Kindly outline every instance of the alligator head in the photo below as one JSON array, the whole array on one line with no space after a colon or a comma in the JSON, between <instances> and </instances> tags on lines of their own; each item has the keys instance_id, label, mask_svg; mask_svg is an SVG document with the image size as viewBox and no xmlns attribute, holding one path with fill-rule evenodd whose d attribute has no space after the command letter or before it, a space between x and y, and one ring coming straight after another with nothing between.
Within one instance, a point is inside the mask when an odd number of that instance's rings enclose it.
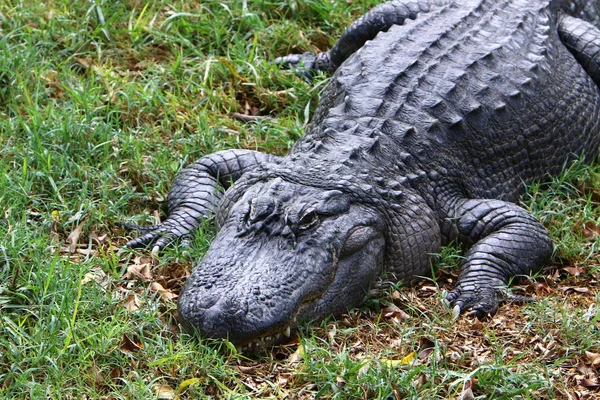
<instances>
[{"instance_id":1,"label":"alligator head","mask_svg":"<svg viewBox=\"0 0 600 400\"><path fill-rule=\"evenodd\" d=\"M351 195L338 190L328 190L287 182L278 177L271 180L254 184L229 208L226 218L206 255L193 272L180 296L179 315L183 325L197 330L204 336L227 338L237 345L255 345L262 340L266 345L274 342L298 323L321 319L328 315L340 313L361 303L369 286L381 273L385 246L383 217L376 209L354 201Z\"/></svg>"}]
</instances>

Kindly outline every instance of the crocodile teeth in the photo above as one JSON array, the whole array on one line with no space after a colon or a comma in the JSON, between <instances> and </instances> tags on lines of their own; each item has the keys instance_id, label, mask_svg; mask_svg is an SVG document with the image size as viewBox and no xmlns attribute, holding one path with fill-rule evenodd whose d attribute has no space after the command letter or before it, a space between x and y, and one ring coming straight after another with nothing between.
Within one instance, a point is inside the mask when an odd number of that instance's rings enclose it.
<instances>
[{"instance_id":1,"label":"crocodile teeth","mask_svg":"<svg viewBox=\"0 0 600 400\"><path fill-rule=\"evenodd\" d=\"M291 334L291 328L288 326L283 333L284 336L289 338Z\"/></svg>"}]
</instances>

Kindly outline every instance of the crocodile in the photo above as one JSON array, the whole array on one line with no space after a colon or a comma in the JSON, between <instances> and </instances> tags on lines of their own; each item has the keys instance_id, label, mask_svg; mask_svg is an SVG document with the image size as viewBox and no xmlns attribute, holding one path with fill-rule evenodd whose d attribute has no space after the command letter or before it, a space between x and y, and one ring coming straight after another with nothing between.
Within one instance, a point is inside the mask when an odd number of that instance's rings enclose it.
<instances>
[{"instance_id":1,"label":"crocodile","mask_svg":"<svg viewBox=\"0 0 600 400\"><path fill-rule=\"evenodd\" d=\"M208 251L195 267L179 297L178 312L182 325L207 337L227 338L234 344L250 349L282 341L301 324L322 319L360 305L370 287L379 280L408 283L431 272L432 260L444 244L459 243L466 251L455 287L445 297L456 314L468 312L481 318L494 314L505 300L510 279L534 273L549 262L554 248L545 227L517 202L529 183L558 173L574 159L595 160L600 143L600 4L595 1L515 0L400 0L379 4L350 25L328 52L289 55L276 60L279 65L332 72L306 132L283 158L251 150L231 149L204 156L179 172L168 196L168 216L161 224L139 228L143 234L124 245L129 248L152 247L156 252L178 239L188 239L203 219L213 215L218 231Z\"/></svg>"}]
</instances>

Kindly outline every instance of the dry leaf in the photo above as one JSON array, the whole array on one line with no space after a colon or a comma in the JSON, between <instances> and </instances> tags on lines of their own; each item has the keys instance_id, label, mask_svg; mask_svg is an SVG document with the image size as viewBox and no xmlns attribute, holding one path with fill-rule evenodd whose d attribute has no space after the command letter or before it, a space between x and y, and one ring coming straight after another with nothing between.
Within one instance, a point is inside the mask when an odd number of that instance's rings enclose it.
<instances>
[{"instance_id":1,"label":"dry leaf","mask_svg":"<svg viewBox=\"0 0 600 400\"><path fill-rule=\"evenodd\" d=\"M471 327L471 329L476 331L480 331L483 329L483 325L484 326L482 321L478 319L475 319L472 324Z\"/></svg>"},{"instance_id":2,"label":"dry leaf","mask_svg":"<svg viewBox=\"0 0 600 400\"><path fill-rule=\"evenodd\" d=\"M103 385L105 382L101 369L96 365L94 364L88 369L88 373L94 378L94 382L98 385Z\"/></svg>"},{"instance_id":3,"label":"dry leaf","mask_svg":"<svg viewBox=\"0 0 600 400\"><path fill-rule=\"evenodd\" d=\"M394 400L401 400L402 398L400 394L401 392L399 387L394 382L390 382L394 393Z\"/></svg>"},{"instance_id":4,"label":"dry leaf","mask_svg":"<svg viewBox=\"0 0 600 400\"><path fill-rule=\"evenodd\" d=\"M298 362L302 360L305 352L304 351L304 347L300 344L297 349L294 353L289 356L288 361L292 364L298 363Z\"/></svg>"},{"instance_id":5,"label":"dry leaf","mask_svg":"<svg viewBox=\"0 0 600 400\"><path fill-rule=\"evenodd\" d=\"M420 292L428 293L432 294L437 292L438 290L439 289L435 286L432 286L426 285L425 286L421 286L419 289Z\"/></svg>"},{"instance_id":6,"label":"dry leaf","mask_svg":"<svg viewBox=\"0 0 600 400\"><path fill-rule=\"evenodd\" d=\"M122 344L121 342L120 350L125 353L131 353L139 350L143 348L143 344L141 343L137 343L131 339L125 334L123 336Z\"/></svg>"},{"instance_id":7,"label":"dry leaf","mask_svg":"<svg viewBox=\"0 0 600 400\"><path fill-rule=\"evenodd\" d=\"M245 374L250 374L248 375L256 374L256 369L254 366L250 366L236 365L238 366L233 366L233 368Z\"/></svg>"},{"instance_id":8,"label":"dry leaf","mask_svg":"<svg viewBox=\"0 0 600 400\"><path fill-rule=\"evenodd\" d=\"M600 235L600 227L593 222L589 221L584 224L583 231L585 237L589 239L596 239L594 238Z\"/></svg>"},{"instance_id":9,"label":"dry leaf","mask_svg":"<svg viewBox=\"0 0 600 400\"><path fill-rule=\"evenodd\" d=\"M586 351L585 353L589 361L592 365L592 366L596 367L600 366L600 354L591 352L590 351Z\"/></svg>"},{"instance_id":10,"label":"dry leaf","mask_svg":"<svg viewBox=\"0 0 600 400\"><path fill-rule=\"evenodd\" d=\"M362 365L357 373L357 376L360 377L364 375L368 372L370 368L371 360L370 360L366 359L368 360L363 360L363 361Z\"/></svg>"},{"instance_id":11,"label":"dry leaf","mask_svg":"<svg viewBox=\"0 0 600 400\"><path fill-rule=\"evenodd\" d=\"M477 382L477 378L472 378L464 383L461 395L459 397L460 400L474 400L473 388L474 388Z\"/></svg>"},{"instance_id":12,"label":"dry leaf","mask_svg":"<svg viewBox=\"0 0 600 400\"><path fill-rule=\"evenodd\" d=\"M469 389L463 390L463 391L459 397L459 400L474 400L475 398L471 388L467 388Z\"/></svg>"},{"instance_id":13,"label":"dry leaf","mask_svg":"<svg viewBox=\"0 0 600 400\"><path fill-rule=\"evenodd\" d=\"M104 243L108 237L108 234L106 233L101 234L103 235L99 235L94 231L92 231L90 235L90 238L98 244L100 245Z\"/></svg>"},{"instance_id":14,"label":"dry leaf","mask_svg":"<svg viewBox=\"0 0 600 400\"><path fill-rule=\"evenodd\" d=\"M154 387L157 400L158 399L173 399L176 397L175 390L169 386L168 385L156 384Z\"/></svg>"},{"instance_id":15,"label":"dry leaf","mask_svg":"<svg viewBox=\"0 0 600 400\"><path fill-rule=\"evenodd\" d=\"M157 282L152 282L150 288L150 290L154 292L158 292L162 299L166 301L169 301L174 299L178 297L178 295L174 293L170 290L169 289L165 289L162 285Z\"/></svg>"},{"instance_id":16,"label":"dry leaf","mask_svg":"<svg viewBox=\"0 0 600 400\"><path fill-rule=\"evenodd\" d=\"M78 63L85 68L89 68L91 64L91 60L90 59L86 59L78 57L73 58L78 62L76 63Z\"/></svg>"},{"instance_id":17,"label":"dry leaf","mask_svg":"<svg viewBox=\"0 0 600 400\"><path fill-rule=\"evenodd\" d=\"M332 324L331 329L330 328L327 332L328 340L330 344L334 343L334 341L337 331L337 326L336 324Z\"/></svg>"},{"instance_id":18,"label":"dry leaf","mask_svg":"<svg viewBox=\"0 0 600 400\"><path fill-rule=\"evenodd\" d=\"M115 367L111 369L110 376L111 378L115 379L119 378L123 376L123 372L121 368L119 367Z\"/></svg>"},{"instance_id":19,"label":"dry leaf","mask_svg":"<svg viewBox=\"0 0 600 400\"><path fill-rule=\"evenodd\" d=\"M69 252L73 253L76 249L78 244L79 238L81 234L83 226L86 221L87 220L85 220L75 227L75 228L69 235L66 240L69 245L68 250L69 248Z\"/></svg>"},{"instance_id":20,"label":"dry leaf","mask_svg":"<svg viewBox=\"0 0 600 400\"><path fill-rule=\"evenodd\" d=\"M135 264L128 266L127 271L122 278L129 280L133 280L150 281L154 278L151 271L151 265L152 264L148 263L139 264Z\"/></svg>"},{"instance_id":21,"label":"dry leaf","mask_svg":"<svg viewBox=\"0 0 600 400\"><path fill-rule=\"evenodd\" d=\"M565 294L579 293L584 294L589 292L589 288L583 287L565 287L562 289Z\"/></svg>"},{"instance_id":22,"label":"dry leaf","mask_svg":"<svg viewBox=\"0 0 600 400\"><path fill-rule=\"evenodd\" d=\"M435 343L427 337L423 337L419 339L419 352L418 357L421 361L422 360L428 357L430 353L434 350L435 346Z\"/></svg>"},{"instance_id":23,"label":"dry leaf","mask_svg":"<svg viewBox=\"0 0 600 400\"><path fill-rule=\"evenodd\" d=\"M570 274L576 277L580 276L582 272L579 268L570 266L568 267L561 268Z\"/></svg>"},{"instance_id":24,"label":"dry leaf","mask_svg":"<svg viewBox=\"0 0 600 400\"><path fill-rule=\"evenodd\" d=\"M77 254L82 254L80 255L88 256L97 254L97 251L92 249L86 248L78 248L76 251Z\"/></svg>"},{"instance_id":25,"label":"dry leaf","mask_svg":"<svg viewBox=\"0 0 600 400\"><path fill-rule=\"evenodd\" d=\"M585 378L581 380L580 385L587 388L595 389L600 388L600 384L594 379Z\"/></svg>"},{"instance_id":26,"label":"dry leaf","mask_svg":"<svg viewBox=\"0 0 600 400\"><path fill-rule=\"evenodd\" d=\"M537 282L535 286L535 290L536 294L552 293L552 289L546 284L541 282Z\"/></svg>"},{"instance_id":27,"label":"dry leaf","mask_svg":"<svg viewBox=\"0 0 600 400\"><path fill-rule=\"evenodd\" d=\"M411 317L408 314L395 305L391 305L382 309L381 313L384 319L389 322L392 322L397 324L401 324L402 320L405 320Z\"/></svg>"},{"instance_id":28,"label":"dry leaf","mask_svg":"<svg viewBox=\"0 0 600 400\"><path fill-rule=\"evenodd\" d=\"M108 277L101 268L97 267L92 267L88 273L86 273L81 281L81 284L84 285L92 281L94 281L104 288L106 288L108 284Z\"/></svg>"},{"instance_id":29,"label":"dry leaf","mask_svg":"<svg viewBox=\"0 0 600 400\"><path fill-rule=\"evenodd\" d=\"M138 310L140 305L139 300L136 294L134 293L130 293L126 298L124 302L124 308L129 311L134 311Z\"/></svg>"}]
</instances>

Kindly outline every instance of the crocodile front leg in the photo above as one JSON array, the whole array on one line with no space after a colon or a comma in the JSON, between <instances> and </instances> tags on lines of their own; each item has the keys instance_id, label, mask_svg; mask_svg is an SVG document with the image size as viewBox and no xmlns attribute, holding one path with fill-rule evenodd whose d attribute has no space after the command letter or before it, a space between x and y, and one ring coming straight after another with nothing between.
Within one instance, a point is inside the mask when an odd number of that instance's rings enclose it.
<instances>
[{"instance_id":1,"label":"crocodile front leg","mask_svg":"<svg viewBox=\"0 0 600 400\"><path fill-rule=\"evenodd\" d=\"M351 55L363 46L366 41L374 39L379 32L386 31L394 25L403 25L407 19L416 19L420 14L429 12L435 8L439 8L449 3L449 0L401 0L383 3L375 7L350 25L344 32L339 39L329 51L316 54L310 52L302 54L292 54L275 59L276 64L295 69L307 77L311 76L310 70L333 72Z\"/></svg>"},{"instance_id":2,"label":"crocodile front leg","mask_svg":"<svg viewBox=\"0 0 600 400\"><path fill-rule=\"evenodd\" d=\"M272 162L279 162L280 158L275 156L254 151L233 149L217 152L203 157L188 166L178 173L167 199L168 209L168 216L164 222L153 226L139 226L134 224L122 223L120 225L130 229L142 230L145 234L126 243L123 247L136 248L144 247L154 243L153 252L158 251L177 239L186 239L199 225L202 219L208 217L214 210L221 198L222 194L218 189L218 185L226 189L234 182L245 173L256 168L263 163Z\"/></svg>"},{"instance_id":3,"label":"crocodile front leg","mask_svg":"<svg viewBox=\"0 0 600 400\"><path fill-rule=\"evenodd\" d=\"M450 236L471 247L468 251L462 264L456 288L446 297L457 313L471 309L476 316L480 318L496 312L499 305L504 299L503 290L511 278L518 275L528 275L541 269L549 260L552 253L552 243L544 226L525 210L514 204L497 200L476 199L472 200L458 200L446 217L452 222L453 230Z\"/></svg>"}]
</instances>

